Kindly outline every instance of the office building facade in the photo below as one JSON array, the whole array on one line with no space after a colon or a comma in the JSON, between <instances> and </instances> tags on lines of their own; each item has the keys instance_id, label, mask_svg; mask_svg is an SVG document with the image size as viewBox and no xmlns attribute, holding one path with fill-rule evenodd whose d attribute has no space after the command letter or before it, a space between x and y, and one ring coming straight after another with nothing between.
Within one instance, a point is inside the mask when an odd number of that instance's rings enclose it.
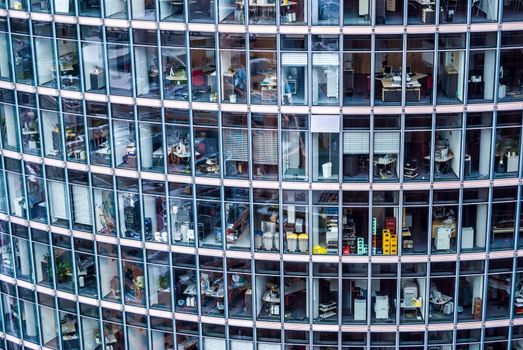
<instances>
[{"instance_id":1,"label":"office building facade","mask_svg":"<svg viewBox=\"0 0 523 350\"><path fill-rule=\"evenodd\" d=\"M523 237L522 232L523 2L517 0L0 0L0 349L210 350L227 349L289 350L372 349L518 349L523 347Z\"/></svg>"}]
</instances>

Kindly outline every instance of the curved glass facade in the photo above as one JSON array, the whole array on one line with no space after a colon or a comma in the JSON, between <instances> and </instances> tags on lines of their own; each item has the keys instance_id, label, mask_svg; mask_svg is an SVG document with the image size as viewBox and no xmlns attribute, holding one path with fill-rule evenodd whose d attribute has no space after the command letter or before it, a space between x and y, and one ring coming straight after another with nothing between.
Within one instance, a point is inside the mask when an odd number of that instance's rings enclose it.
<instances>
[{"instance_id":1,"label":"curved glass facade","mask_svg":"<svg viewBox=\"0 0 523 350\"><path fill-rule=\"evenodd\" d=\"M499 350L523 348L523 243L521 178L523 115L523 6L522 0L104 0L0 0L0 349L159 350L228 350L435 349Z\"/></svg>"}]
</instances>

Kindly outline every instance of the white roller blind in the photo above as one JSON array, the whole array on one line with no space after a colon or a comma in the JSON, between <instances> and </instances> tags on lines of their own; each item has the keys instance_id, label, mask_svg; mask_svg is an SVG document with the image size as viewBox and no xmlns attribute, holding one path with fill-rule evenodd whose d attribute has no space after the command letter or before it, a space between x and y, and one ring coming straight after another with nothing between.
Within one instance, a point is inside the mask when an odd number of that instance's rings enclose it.
<instances>
[{"instance_id":1,"label":"white roller blind","mask_svg":"<svg viewBox=\"0 0 523 350\"><path fill-rule=\"evenodd\" d=\"M281 349L281 345L273 343L258 343L257 348L259 350L279 350Z\"/></svg>"},{"instance_id":2,"label":"white roller blind","mask_svg":"<svg viewBox=\"0 0 523 350\"><path fill-rule=\"evenodd\" d=\"M312 58L312 62L313 66L324 65L339 65L339 55L336 53L323 53L321 54L314 54Z\"/></svg>"},{"instance_id":3,"label":"white roller blind","mask_svg":"<svg viewBox=\"0 0 523 350\"><path fill-rule=\"evenodd\" d=\"M307 54L305 53L282 53L282 65L301 66L306 66L307 64Z\"/></svg>"},{"instance_id":4,"label":"white roller blind","mask_svg":"<svg viewBox=\"0 0 523 350\"><path fill-rule=\"evenodd\" d=\"M258 130L253 132L252 140L253 144L253 160L254 164L277 165L278 163L278 145L277 130Z\"/></svg>"},{"instance_id":5,"label":"white roller blind","mask_svg":"<svg viewBox=\"0 0 523 350\"><path fill-rule=\"evenodd\" d=\"M248 134L247 130L235 129L224 129L223 134L224 154L226 160L248 161Z\"/></svg>"},{"instance_id":6,"label":"white roller blind","mask_svg":"<svg viewBox=\"0 0 523 350\"><path fill-rule=\"evenodd\" d=\"M51 181L48 181L48 188L50 200L51 201L50 205L51 215L55 218L67 220L68 218L66 209L66 205L65 184Z\"/></svg>"},{"instance_id":7,"label":"white roller blind","mask_svg":"<svg viewBox=\"0 0 523 350\"><path fill-rule=\"evenodd\" d=\"M205 339L204 337L204 345L203 350L226 350L226 347L225 340L220 338L210 338L206 337Z\"/></svg>"},{"instance_id":8,"label":"white roller blind","mask_svg":"<svg viewBox=\"0 0 523 350\"><path fill-rule=\"evenodd\" d=\"M76 223L87 225L91 225L91 199L89 195L89 190L87 187L79 186L71 186L72 190L73 201L74 219Z\"/></svg>"},{"instance_id":9,"label":"white roller blind","mask_svg":"<svg viewBox=\"0 0 523 350\"><path fill-rule=\"evenodd\" d=\"M374 154L398 154L400 146L400 134L396 132L376 132L374 135Z\"/></svg>"},{"instance_id":10,"label":"white roller blind","mask_svg":"<svg viewBox=\"0 0 523 350\"><path fill-rule=\"evenodd\" d=\"M252 350L253 348L253 343L254 342L250 341L230 340L230 350Z\"/></svg>"},{"instance_id":11,"label":"white roller blind","mask_svg":"<svg viewBox=\"0 0 523 350\"><path fill-rule=\"evenodd\" d=\"M316 133L339 133L340 123L340 119L339 115L311 115L311 132Z\"/></svg>"},{"instance_id":12,"label":"white roller blind","mask_svg":"<svg viewBox=\"0 0 523 350\"><path fill-rule=\"evenodd\" d=\"M369 132L345 132L344 135L344 139L343 154L369 154Z\"/></svg>"}]
</instances>

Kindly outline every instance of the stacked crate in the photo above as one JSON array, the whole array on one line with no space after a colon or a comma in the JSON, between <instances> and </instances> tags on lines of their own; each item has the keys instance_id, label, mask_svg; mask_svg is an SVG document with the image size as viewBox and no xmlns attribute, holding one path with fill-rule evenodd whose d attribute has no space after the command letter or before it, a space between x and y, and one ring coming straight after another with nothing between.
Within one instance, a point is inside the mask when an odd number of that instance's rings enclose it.
<instances>
[{"instance_id":1,"label":"stacked crate","mask_svg":"<svg viewBox=\"0 0 523 350\"><path fill-rule=\"evenodd\" d=\"M389 229L390 235L390 252L389 254L393 255L397 255L398 251L398 244L396 228L396 219L393 217L387 217L385 220L385 226L388 231Z\"/></svg>"},{"instance_id":2,"label":"stacked crate","mask_svg":"<svg viewBox=\"0 0 523 350\"><path fill-rule=\"evenodd\" d=\"M382 244L383 254L386 255L390 255L391 253L391 235L390 230L386 229L383 229L382 232Z\"/></svg>"}]
</instances>

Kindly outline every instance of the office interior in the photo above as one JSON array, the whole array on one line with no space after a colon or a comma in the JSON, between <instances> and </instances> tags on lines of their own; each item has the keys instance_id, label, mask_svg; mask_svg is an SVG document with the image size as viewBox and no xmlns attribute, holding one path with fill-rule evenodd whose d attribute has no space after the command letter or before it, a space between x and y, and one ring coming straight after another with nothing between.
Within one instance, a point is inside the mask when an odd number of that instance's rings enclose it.
<instances>
[{"instance_id":1,"label":"office interior","mask_svg":"<svg viewBox=\"0 0 523 350\"><path fill-rule=\"evenodd\" d=\"M371 65L371 53L349 52L345 52L343 56L343 105L370 105L370 87L369 80Z\"/></svg>"},{"instance_id":2,"label":"office interior","mask_svg":"<svg viewBox=\"0 0 523 350\"><path fill-rule=\"evenodd\" d=\"M335 25L339 23L340 9L340 4L339 0L312 0L312 9L311 13L312 19L312 23L315 25Z\"/></svg>"},{"instance_id":3,"label":"office interior","mask_svg":"<svg viewBox=\"0 0 523 350\"><path fill-rule=\"evenodd\" d=\"M212 101L217 101L216 90L217 83L216 66L216 55L214 50L205 48L214 46L214 38L202 35L191 37L191 45L197 48L191 48L191 84L193 100L198 101L210 101L212 96Z\"/></svg>"},{"instance_id":4,"label":"office interior","mask_svg":"<svg viewBox=\"0 0 523 350\"><path fill-rule=\"evenodd\" d=\"M276 38L272 35L258 35L251 38L249 43L250 47L250 75L251 103L262 104L269 104L276 103L278 95L277 62L276 51Z\"/></svg>"},{"instance_id":5,"label":"office interior","mask_svg":"<svg viewBox=\"0 0 523 350\"><path fill-rule=\"evenodd\" d=\"M509 101L519 98L523 92L523 71L521 67L517 62L522 50L520 47L515 49L502 49L500 53L499 83L498 90L498 97L503 100ZM521 41L514 45L521 46Z\"/></svg>"}]
</instances>

